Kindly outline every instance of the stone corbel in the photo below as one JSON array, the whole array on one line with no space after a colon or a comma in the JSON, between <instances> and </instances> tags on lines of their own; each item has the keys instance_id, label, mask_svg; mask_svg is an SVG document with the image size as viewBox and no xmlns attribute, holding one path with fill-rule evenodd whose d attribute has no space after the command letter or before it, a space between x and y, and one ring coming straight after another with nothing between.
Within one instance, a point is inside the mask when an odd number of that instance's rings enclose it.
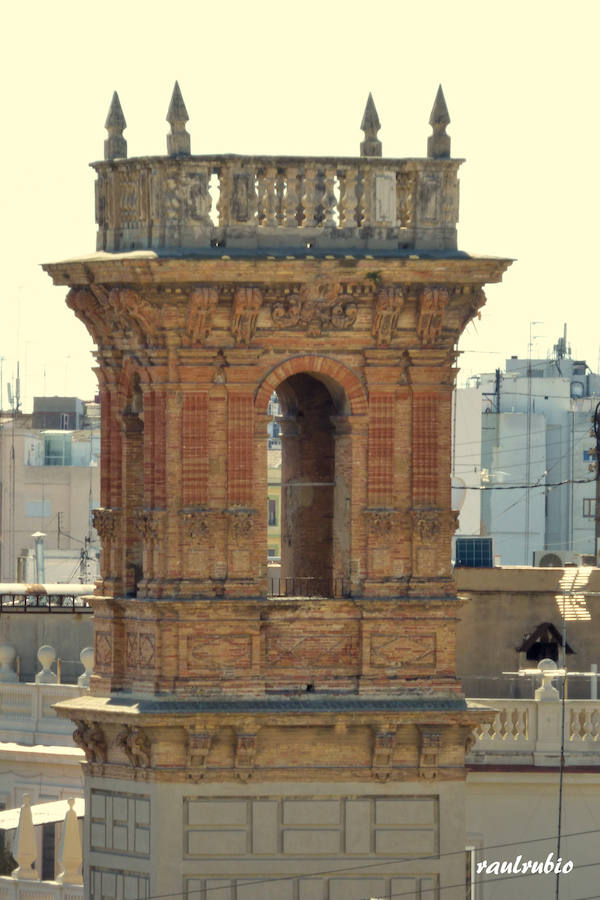
<instances>
[{"instance_id":1,"label":"stone corbel","mask_svg":"<svg viewBox=\"0 0 600 900\"><path fill-rule=\"evenodd\" d=\"M371 767L372 777L379 781L384 782L388 781L392 773L392 768L393 754L396 743L396 730L383 725L372 726L373 737Z\"/></svg>"},{"instance_id":2,"label":"stone corbel","mask_svg":"<svg viewBox=\"0 0 600 900\"><path fill-rule=\"evenodd\" d=\"M209 337L212 327L213 314L218 304L219 293L217 288L210 286L198 286L191 291L189 299L189 305L187 319L187 325L185 343L190 346L203 345Z\"/></svg>"},{"instance_id":3,"label":"stone corbel","mask_svg":"<svg viewBox=\"0 0 600 900\"><path fill-rule=\"evenodd\" d=\"M234 773L236 778L243 782L248 782L253 776L256 754L258 731L258 726L254 725L250 726L243 722L241 729L236 729L235 742Z\"/></svg>"},{"instance_id":4,"label":"stone corbel","mask_svg":"<svg viewBox=\"0 0 600 900\"><path fill-rule=\"evenodd\" d=\"M197 778L203 778L205 771L214 733L212 730L194 730L194 728L189 728L187 738L187 766L192 769L201 770L199 773L195 773Z\"/></svg>"},{"instance_id":5,"label":"stone corbel","mask_svg":"<svg viewBox=\"0 0 600 900\"><path fill-rule=\"evenodd\" d=\"M126 724L123 729L117 734L115 741L116 746L121 748L125 753L131 765L135 768L148 768L151 764L151 745L150 740L145 731L138 727L133 727Z\"/></svg>"},{"instance_id":6,"label":"stone corbel","mask_svg":"<svg viewBox=\"0 0 600 900\"><path fill-rule=\"evenodd\" d=\"M428 780L435 779L439 773L441 735L440 731L428 726L419 726L420 737L419 756L419 777Z\"/></svg>"},{"instance_id":7,"label":"stone corbel","mask_svg":"<svg viewBox=\"0 0 600 900\"><path fill-rule=\"evenodd\" d=\"M379 289L373 310L372 336L376 339L377 345L382 347L389 346L393 337L399 315L404 305L404 294L400 286L389 285Z\"/></svg>"},{"instance_id":8,"label":"stone corbel","mask_svg":"<svg viewBox=\"0 0 600 900\"><path fill-rule=\"evenodd\" d=\"M84 751L87 763L105 763L107 758L107 745L106 738L103 731L97 722L87 722L80 720L76 720L76 728L73 734L74 743Z\"/></svg>"},{"instance_id":9,"label":"stone corbel","mask_svg":"<svg viewBox=\"0 0 600 900\"><path fill-rule=\"evenodd\" d=\"M231 325L231 332L236 344L249 345L255 333L258 315L262 302L262 292L257 288L248 286L238 287L234 294Z\"/></svg>"},{"instance_id":10,"label":"stone corbel","mask_svg":"<svg viewBox=\"0 0 600 900\"><path fill-rule=\"evenodd\" d=\"M445 287L425 287L419 295L416 328L422 347L430 347L435 345L441 334L447 305L448 305L449 293Z\"/></svg>"}]
</instances>

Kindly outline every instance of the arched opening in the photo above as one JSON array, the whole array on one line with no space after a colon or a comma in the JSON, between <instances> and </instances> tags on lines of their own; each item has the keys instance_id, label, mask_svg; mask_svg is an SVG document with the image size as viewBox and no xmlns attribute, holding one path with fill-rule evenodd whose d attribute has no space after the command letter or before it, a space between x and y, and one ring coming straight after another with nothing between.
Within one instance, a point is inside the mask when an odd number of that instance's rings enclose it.
<instances>
[{"instance_id":1,"label":"arched opening","mask_svg":"<svg viewBox=\"0 0 600 900\"><path fill-rule=\"evenodd\" d=\"M329 379L302 372L289 376L275 389L282 412L279 419L281 447L281 488L279 517L281 532L280 580L276 592L287 596L344 596L347 592L347 579L349 536L349 481L343 469L342 459L344 442L348 437L342 424L345 420L345 392Z\"/></svg>"}]
</instances>

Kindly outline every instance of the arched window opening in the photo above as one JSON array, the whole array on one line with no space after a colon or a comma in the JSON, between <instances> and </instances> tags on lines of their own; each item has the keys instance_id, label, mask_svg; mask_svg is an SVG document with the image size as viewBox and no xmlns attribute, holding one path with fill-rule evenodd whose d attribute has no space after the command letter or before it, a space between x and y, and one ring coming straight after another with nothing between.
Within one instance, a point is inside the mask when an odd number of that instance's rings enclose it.
<instances>
[{"instance_id":1,"label":"arched window opening","mask_svg":"<svg viewBox=\"0 0 600 900\"><path fill-rule=\"evenodd\" d=\"M348 528L349 490L340 463L343 442L348 437L338 427L344 391L332 389L318 378L306 373L298 373L284 380L277 389L278 411L273 398L269 405L269 413L280 412L280 416L269 424L268 455L268 544L270 593L288 596L342 596L346 594L348 559ZM280 560L276 560L275 549L280 536ZM277 436L273 425L279 425ZM274 446L276 440L281 449Z\"/></svg>"}]
</instances>

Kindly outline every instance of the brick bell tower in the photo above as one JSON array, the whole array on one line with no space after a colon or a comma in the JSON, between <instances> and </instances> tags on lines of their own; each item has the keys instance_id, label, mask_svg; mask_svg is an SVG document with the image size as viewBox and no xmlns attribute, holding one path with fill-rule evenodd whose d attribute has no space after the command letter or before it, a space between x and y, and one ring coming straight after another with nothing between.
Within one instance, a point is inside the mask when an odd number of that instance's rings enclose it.
<instances>
[{"instance_id":1,"label":"brick bell tower","mask_svg":"<svg viewBox=\"0 0 600 900\"><path fill-rule=\"evenodd\" d=\"M455 671L455 627L459 606L450 566L450 543L455 524L450 485L451 402L458 337L485 302L483 284L500 280L509 260L472 257L456 249L459 165L450 155L449 118L441 87L432 110L426 159L383 158L376 107L369 96L361 127L366 135L357 158L191 155L186 109L177 83L168 111L167 156L127 159L122 108L115 93L106 124L105 160L96 163L97 253L44 267L96 341L102 422L101 506L93 520L102 540L102 575L93 598L96 666L90 695L58 705L76 724L74 739L85 751L87 897L143 898L176 892L197 900L359 900L370 897L464 897L464 836L465 743L482 714L467 708ZM276 391L282 407L282 581L287 596L269 596L267 578L267 406Z\"/></svg>"}]
</instances>

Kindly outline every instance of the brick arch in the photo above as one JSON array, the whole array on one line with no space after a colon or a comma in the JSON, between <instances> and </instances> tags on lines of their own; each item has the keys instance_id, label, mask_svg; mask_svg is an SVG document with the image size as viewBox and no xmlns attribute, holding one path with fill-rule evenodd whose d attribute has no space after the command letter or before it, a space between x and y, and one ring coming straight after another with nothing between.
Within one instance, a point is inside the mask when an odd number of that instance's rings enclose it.
<instances>
[{"instance_id":1,"label":"brick arch","mask_svg":"<svg viewBox=\"0 0 600 900\"><path fill-rule=\"evenodd\" d=\"M269 371L257 390L255 400L256 409L261 412L266 412L269 400L272 394L286 378L299 373L311 374L317 378L322 377L325 385L329 379L333 381L343 389L351 414L366 414L368 407L367 393L357 376L353 371L343 364L328 357L313 355L303 355L289 358Z\"/></svg>"},{"instance_id":2,"label":"brick arch","mask_svg":"<svg viewBox=\"0 0 600 900\"><path fill-rule=\"evenodd\" d=\"M148 369L129 357L128 357L124 361L118 380L118 384L119 396L123 402L130 396L132 389L134 377L137 373L139 377L141 385L147 385L150 381L147 370Z\"/></svg>"}]
</instances>

